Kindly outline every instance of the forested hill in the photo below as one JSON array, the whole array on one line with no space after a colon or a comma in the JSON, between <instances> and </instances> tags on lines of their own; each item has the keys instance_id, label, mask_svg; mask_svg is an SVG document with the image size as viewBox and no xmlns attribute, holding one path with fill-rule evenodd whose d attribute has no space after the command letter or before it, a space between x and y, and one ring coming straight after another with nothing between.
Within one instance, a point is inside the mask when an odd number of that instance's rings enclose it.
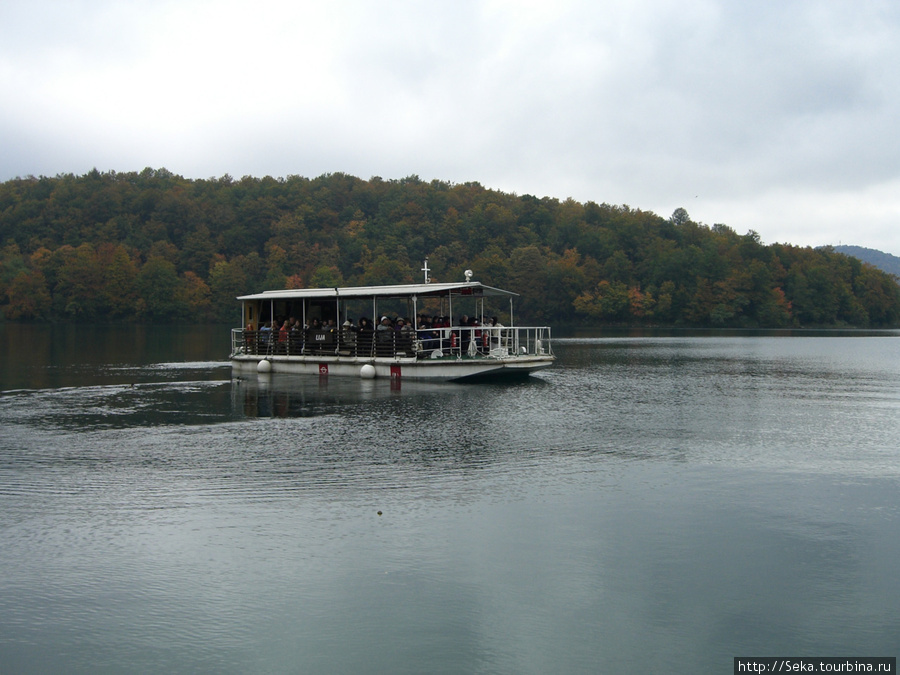
<instances>
[{"instance_id":1,"label":"forested hill","mask_svg":"<svg viewBox=\"0 0 900 675\"><path fill-rule=\"evenodd\" d=\"M477 281L520 292L519 319L556 325L617 324L758 327L807 326L895 326L900 324L900 289L891 275L833 250L763 243L753 231L742 235L725 226L694 223L682 208L667 218L633 208L503 193L472 183L423 182L414 176L400 180L362 179L339 173L319 177L186 179L165 170L146 169L139 173L99 173L18 179L0 183L0 311L9 320L98 321L115 320L190 321L231 320L237 315L235 295L273 288L418 282L426 255L436 281L463 280L463 270L471 268Z\"/></svg>"},{"instance_id":2,"label":"forested hill","mask_svg":"<svg viewBox=\"0 0 900 675\"><path fill-rule=\"evenodd\" d=\"M835 251L851 256L855 257L895 276L900 277L900 257L874 249L857 246L842 245L833 247Z\"/></svg>"}]
</instances>

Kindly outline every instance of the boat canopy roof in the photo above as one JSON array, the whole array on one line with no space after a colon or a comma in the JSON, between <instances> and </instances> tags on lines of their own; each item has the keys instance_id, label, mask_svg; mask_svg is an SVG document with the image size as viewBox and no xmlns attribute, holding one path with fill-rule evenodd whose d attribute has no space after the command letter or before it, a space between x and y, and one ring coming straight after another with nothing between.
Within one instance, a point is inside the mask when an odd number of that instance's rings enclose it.
<instances>
[{"instance_id":1,"label":"boat canopy roof","mask_svg":"<svg viewBox=\"0 0 900 675\"><path fill-rule=\"evenodd\" d=\"M424 297L445 297L451 295L517 297L516 293L488 286L476 281L453 283L432 283L376 286L273 290L236 297L240 301L307 299L387 297L395 298L419 296Z\"/></svg>"}]
</instances>

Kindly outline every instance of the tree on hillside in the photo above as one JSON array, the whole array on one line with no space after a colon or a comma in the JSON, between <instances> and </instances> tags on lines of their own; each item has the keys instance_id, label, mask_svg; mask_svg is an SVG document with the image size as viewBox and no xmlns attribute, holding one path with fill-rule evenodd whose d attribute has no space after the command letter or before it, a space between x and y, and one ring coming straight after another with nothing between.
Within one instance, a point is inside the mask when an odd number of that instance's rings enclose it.
<instances>
[{"instance_id":1,"label":"tree on hillside","mask_svg":"<svg viewBox=\"0 0 900 675\"><path fill-rule=\"evenodd\" d=\"M418 280L425 256L436 281L462 280L464 271L471 268L480 281L520 293L519 314L523 320L570 324L614 321L621 324L750 327L803 326L895 326L900 324L900 289L895 278L834 250L763 244L756 232L740 235L726 225L696 223L682 207L666 218L628 206L502 193L473 182L456 184L410 176L399 180L363 179L338 173L315 177L186 179L162 168L139 171L17 179L0 185L0 311L9 320L49 319L62 321L234 319L237 295L278 287L318 284L393 284Z\"/></svg>"}]
</instances>

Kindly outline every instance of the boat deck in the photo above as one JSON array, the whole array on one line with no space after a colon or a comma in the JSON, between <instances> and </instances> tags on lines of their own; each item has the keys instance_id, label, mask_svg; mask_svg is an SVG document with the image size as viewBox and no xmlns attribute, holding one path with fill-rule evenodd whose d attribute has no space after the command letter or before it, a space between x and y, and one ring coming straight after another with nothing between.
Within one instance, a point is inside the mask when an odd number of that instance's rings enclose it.
<instances>
[{"instance_id":1,"label":"boat deck","mask_svg":"<svg viewBox=\"0 0 900 675\"><path fill-rule=\"evenodd\" d=\"M354 359L394 358L430 359L452 357L459 359L509 359L529 355L550 356L550 330L546 327L487 328L476 327L455 327L413 332L403 332L394 330L359 332L341 328L285 331L232 329L232 357L251 356L266 358L277 356L299 357L318 356L346 357Z\"/></svg>"}]
</instances>

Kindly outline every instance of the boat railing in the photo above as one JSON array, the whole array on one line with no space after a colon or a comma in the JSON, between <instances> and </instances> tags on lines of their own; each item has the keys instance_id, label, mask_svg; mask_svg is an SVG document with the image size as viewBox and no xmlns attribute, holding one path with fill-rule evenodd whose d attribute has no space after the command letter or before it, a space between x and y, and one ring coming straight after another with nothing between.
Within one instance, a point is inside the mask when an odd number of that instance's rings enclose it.
<instances>
[{"instance_id":1,"label":"boat railing","mask_svg":"<svg viewBox=\"0 0 900 675\"><path fill-rule=\"evenodd\" d=\"M277 356L342 356L362 358L384 357L389 358L477 358L510 359L519 357L552 355L550 327L515 327L466 326L462 327L445 327L422 330L381 330L357 331L339 327L288 331L232 329L232 356L249 355L264 357Z\"/></svg>"},{"instance_id":2,"label":"boat railing","mask_svg":"<svg viewBox=\"0 0 900 675\"><path fill-rule=\"evenodd\" d=\"M551 355L550 327L491 327L487 326L471 327L443 327L417 331L418 352L421 356L438 358L444 356L471 357L510 358L518 356Z\"/></svg>"}]
</instances>

